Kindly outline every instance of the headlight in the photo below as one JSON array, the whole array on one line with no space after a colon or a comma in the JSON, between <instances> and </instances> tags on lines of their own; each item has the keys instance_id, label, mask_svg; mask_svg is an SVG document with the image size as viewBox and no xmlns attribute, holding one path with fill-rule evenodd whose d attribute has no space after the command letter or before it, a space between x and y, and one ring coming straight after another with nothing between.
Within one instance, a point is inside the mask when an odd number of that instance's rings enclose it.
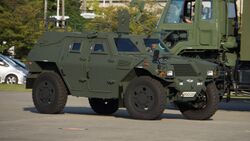
<instances>
[{"instance_id":1,"label":"headlight","mask_svg":"<svg viewBox=\"0 0 250 141\"><path fill-rule=\"evenodd\" d=\"M174 77L174 71L173 70L163 71L159 70L158 73L158 75L162 78L170 77Z\"/></svg>"},{"instance_id":2,"label":"headlight","mask_svg":"<svg viewBox=\"0 0 250 141\"><path fill-rule=\"evenodd\" d=\"M183 82L179 82L179 85L182 86L185 84Z\"/></svg>"},{"instance_id":3,"label":"headlight","mask_svg":"<svg viewBox=\"0 0 250 141\"><path fill-rule=\"evenodd\" d=\"M202 86L203 84L203 82L197 82L197 86Z\"/></svg>"},{"instance_id":4,"label":"headlight","mask_svg":"<svg viewBox=\"0 0 250 141\"><path fill-rule=\"evenodd\" d=\"M173 70L168 70L166 74L169 78L170 77L174 76L174 74Z\"/></svg>"},{"instance_id":5,"label":"headlight","mask_svg":"<svg viewBox=\"0 0 250 141\"><path fill-rule=\"evenodd\" d=\"M207 72L207 76L214 76L214 71L212 70L208 70Z\"/></svg>"}]
</instances>

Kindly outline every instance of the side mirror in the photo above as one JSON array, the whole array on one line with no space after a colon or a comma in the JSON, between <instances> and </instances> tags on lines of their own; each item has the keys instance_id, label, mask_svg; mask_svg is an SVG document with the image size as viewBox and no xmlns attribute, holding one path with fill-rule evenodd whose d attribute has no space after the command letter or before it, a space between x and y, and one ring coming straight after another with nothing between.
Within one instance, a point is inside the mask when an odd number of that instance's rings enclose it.
<instances>
[{"instance_id":1,"label":"side mirror","mask_svg":"<svg viewBox=\"0 0 250 141\"><path fill-rule=\"evenodd\" d=\"M153 62L157 62L159 58L160 51L158 50L154 50L153 57Z\"/></svg>"}]
</instances>

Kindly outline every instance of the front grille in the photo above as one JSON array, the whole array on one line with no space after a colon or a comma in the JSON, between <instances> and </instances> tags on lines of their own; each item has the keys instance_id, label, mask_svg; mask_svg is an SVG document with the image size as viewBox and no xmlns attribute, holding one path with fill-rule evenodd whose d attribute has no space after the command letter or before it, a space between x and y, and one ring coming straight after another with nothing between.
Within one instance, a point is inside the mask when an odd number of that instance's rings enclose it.
<instances>
[{"instance_id":1,"label":"front grille","mask_svg":"<svg viewBox=\"0 0 250 141\"><path fill-rule=\"evenodd\" d=\"M175 76L197 76L197 74L194 69L190 64L173 64L175 72Z\"/></svg>"}]
</instances>

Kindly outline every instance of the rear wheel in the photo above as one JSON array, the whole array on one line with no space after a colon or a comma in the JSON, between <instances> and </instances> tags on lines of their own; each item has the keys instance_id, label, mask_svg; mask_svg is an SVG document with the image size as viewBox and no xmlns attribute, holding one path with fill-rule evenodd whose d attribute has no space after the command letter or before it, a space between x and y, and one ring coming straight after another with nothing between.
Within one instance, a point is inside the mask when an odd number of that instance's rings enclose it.
<instances>
[{"instance_id":1,"label":"rear wheel","mask_svg":"<svg viewBox=\"0 0 250 141\"><path fill-rule=\"evenodd\" d=\"M92 109L97 113L103 115L109 115L115 113L118 109L119 107L118 102L119 104L118 99L107 99L93 98L89 98L89 103Z\"/></svg>"},{"instance_id":2,"label":"rear wheel","mask_svg":"<svg viewBox=\"0 0 250 141\"><path fill-rule=\"evenodd\" d=\"M133 118L138 119L144 119L148 120L157 119L163 112L165 108L167 103L167 99L164 87L162 85L160 82L147 76L144 76L136 78L134 80L130 82L129 86L127 88L124 98L125 105L129 113Z\"/></svg>"},{"instance_id":3,"label":"rear wheel","mask_svg":"<svg viewBox=\"0 0 250 141\"><path fill-rule=\"evenodd\" d=\"M196 100L197 101L182 103L184 102L175 102L175 103L180 110L184 117L188 118L186 119L197 120L205 120L209 119L214 115L218 108L219 98L218 91L215 84L213 83L211 83L207 85L206 91L202 91L198 96Z\"/></svg>"},{"instance_id":4,"label":"rear wheel","mask_svg":"<svg viewBox=\"0 0 250 141\"><path fill-rule=\"evenodd\" d=\"M12 74L8 75L7 75L5 79L5 83L8 84L17 84L18 82L18 77L16 75Z\"/></svg>"},{"instance_id":5,"label":"rear wheel","mask_svg":"<svg viewBox=\"0 0 250 141\"><path fill-rule=\"evenodd\" d=\"M63 109L65 106L67 99L67 91L62 79L61 78L57 73L53 72L44 72L46 73L42 73L36 80L32 91L32 96L34 104L39 113L52 114L60 113Z\"/></svg>"}]
</instances>

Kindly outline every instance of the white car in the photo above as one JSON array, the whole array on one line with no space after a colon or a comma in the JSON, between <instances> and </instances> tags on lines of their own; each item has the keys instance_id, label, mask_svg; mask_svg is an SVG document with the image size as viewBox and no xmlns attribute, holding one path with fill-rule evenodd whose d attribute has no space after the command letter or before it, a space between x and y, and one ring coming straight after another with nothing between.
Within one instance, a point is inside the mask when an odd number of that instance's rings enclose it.
<instances>
[{"instance_id":1,"label":"white car","mask_svg":"<svg viewBox=\"0 0 250 141\"><path fill-rule=\"evenodd\" d=\"M0 55L0 83L13 84L25 84L26 82L26 77L28 73L28 70L23 67L22 66L11 59L1 54Z\"/></svg>"}]
</instances>

